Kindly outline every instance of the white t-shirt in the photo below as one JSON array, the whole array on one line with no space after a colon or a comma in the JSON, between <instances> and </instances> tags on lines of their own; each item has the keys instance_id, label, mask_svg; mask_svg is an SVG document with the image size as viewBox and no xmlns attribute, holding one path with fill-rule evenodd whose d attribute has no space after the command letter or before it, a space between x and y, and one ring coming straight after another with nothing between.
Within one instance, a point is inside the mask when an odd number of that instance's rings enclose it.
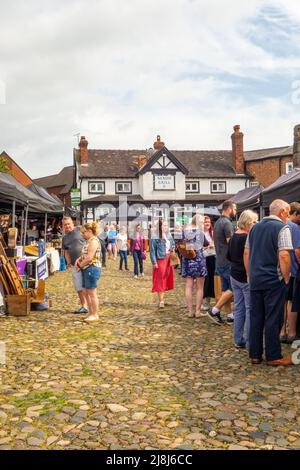
<instances>
[{"instance_id":1,"label":"white t-shirt","mask_svg":"<svg viewBox=\"0 0 300 470\"><path fill-rule=\"evenodd\" d=\"M117 242L117 247L118 245L119 250L123 251L127 251L128 246L127 245L127 240L128 240L126 232L125 234L121 234L119 233L116 238Z\"/></svg>"}]
</instances>

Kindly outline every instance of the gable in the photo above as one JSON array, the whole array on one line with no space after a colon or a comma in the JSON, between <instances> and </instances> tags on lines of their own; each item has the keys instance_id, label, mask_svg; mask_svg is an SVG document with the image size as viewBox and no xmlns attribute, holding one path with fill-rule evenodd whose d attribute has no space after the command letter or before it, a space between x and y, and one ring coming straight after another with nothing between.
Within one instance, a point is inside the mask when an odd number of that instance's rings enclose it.
<instances>
[{"instance_id":1,"label":"gable","mask_svg":"<svg viewBox=\"0 0 300 470\"><path fill-rule=\"evenodd\" d=\"M188 171L186 167L177 159L173 153L169 151L165 146L163 148L154 153L150 158L147 163L143 166L139 172L141 175L149 171L168 171L172 170L173 173L177 171L187 175Z\"/></svg>"}]
</instances>

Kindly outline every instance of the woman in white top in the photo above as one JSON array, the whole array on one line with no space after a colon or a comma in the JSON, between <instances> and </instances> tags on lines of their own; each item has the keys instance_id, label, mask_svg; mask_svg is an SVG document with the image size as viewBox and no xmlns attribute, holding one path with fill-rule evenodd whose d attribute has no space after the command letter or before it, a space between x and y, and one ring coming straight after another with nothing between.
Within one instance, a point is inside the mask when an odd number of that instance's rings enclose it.
<instances>
[{"instance_id":1,"label":"woman in white top","mask_svg":"<svg viewBox=\"0 0 300 470\"><path fill-rule=\"evenodd\" d=\"M128 264L127 260L128 250L128 238L127 234L126 229L125 227L121 227L120 233L116 236L117 247L120 257L120 263L119 270L123 270L123 261L125 266L125 270L128 271Z\"/></svg>"}]
</instances>

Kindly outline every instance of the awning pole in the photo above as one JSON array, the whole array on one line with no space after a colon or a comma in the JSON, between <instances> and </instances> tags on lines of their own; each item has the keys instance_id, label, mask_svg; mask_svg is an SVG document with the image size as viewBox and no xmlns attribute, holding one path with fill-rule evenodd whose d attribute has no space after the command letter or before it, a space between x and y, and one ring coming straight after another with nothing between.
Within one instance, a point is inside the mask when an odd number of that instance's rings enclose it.
<instances>
[{"instance_id":1,"label":"awning pole","mask_svg":"<svg viewBox=\"0 0 300 470\"><path fill-rule=\"evenodd\" d=\"M21 217L21 230L20 239L22 245L23 236L24 224L24 210L22 210Z\"/></svg>"},{"instance_id":2,"label":"awning pole","mask_svg":"<svg viewBox=\"0 0 300 470\"><path fill-rule=\"evenodd\" d=\"M25 212L25 216L24 229L24 235L23 244L25 247L26 243L27 226L28 220L28 212L29 204L28 202L26 208Z\"/></svg>"},{"instance_id":3,"label":"awning pole","mask_svg":"<svg viewBox=\"0 0 300 470\"><path fill-rule=\"evenodd\" d=\"M47 239L47 213L45 213L45 245L46 247Z\"/></svg>"},{"instance_id":4,"label":"awning pole","mask_svg":"<svg viewBox=\"0 0 300 470\"><path fill-rule=\"evenodd\" d=\"M16 206L16 202L17 201L13 200L12 218L12 227L15 228L15 218Z\"/></svg>"}]
</instances>

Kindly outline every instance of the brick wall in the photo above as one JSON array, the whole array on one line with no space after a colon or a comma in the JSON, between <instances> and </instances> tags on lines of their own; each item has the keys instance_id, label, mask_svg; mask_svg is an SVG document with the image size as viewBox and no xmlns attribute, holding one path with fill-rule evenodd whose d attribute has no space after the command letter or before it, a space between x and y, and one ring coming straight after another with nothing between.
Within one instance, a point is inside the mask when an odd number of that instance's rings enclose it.
<instances>
[{"instance_id":1,"label":"brick wall","mask_svg":"<svg viewBox=\"0 0 300 470\"><path fill-rule=\"evenodd\" d=\"M10 169L12 171L12 175L16 178L16 180L24 186L28 186L29 185L33 182L29 176L8 156L2 154L1 156L5 158L7 161L7 165Z\"/></svg>"},{"instance_id":2,"label":"brick wall","mask_svg":"<svg viewBox=\"0 0 300 470\"><path fill-rule=\"evenodd\" d=\"M255 180L265 187L267 187L277 180L282 175L286 174L286 163L292 162L292 156L270 159L262 160L258 161L246 162L246 171L250 176L254 176Z\"/></svg>"}]
</instances>

